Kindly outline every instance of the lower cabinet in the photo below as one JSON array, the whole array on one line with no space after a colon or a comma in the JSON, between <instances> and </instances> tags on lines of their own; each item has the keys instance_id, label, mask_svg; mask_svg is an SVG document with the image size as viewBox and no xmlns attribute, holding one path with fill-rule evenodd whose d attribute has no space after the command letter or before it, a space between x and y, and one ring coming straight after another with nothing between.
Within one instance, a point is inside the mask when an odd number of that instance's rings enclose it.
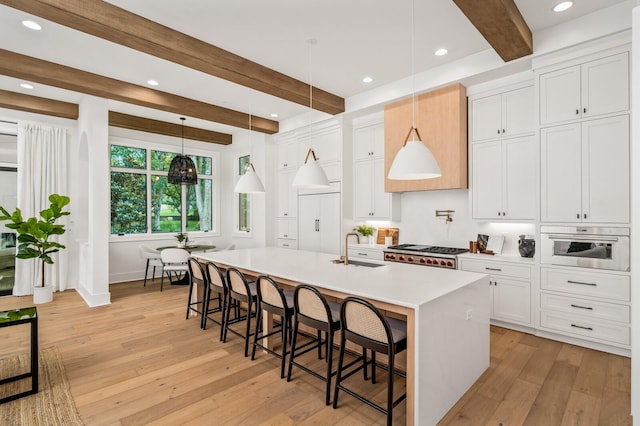
<instances>
[{"instance_id":1,"label":"lower cabinet","mask_svg":"<svg viewBox=\"0 0 640 426\"><path fill-rule=\"evenodd\" d=\"M376 245L374 246L362 244L349 244L348 248L349 258L355 258L375 260L382 261L384 260L384 255L383 251L385 246L381 245Z\"/></svg>"},{"instance_id":2,"label":"lower cabinet","mask_svg":"<svg viewBox=\"0 0 640 426\"><path fill-rule=\"evenodd\" d=\"M628 349L630 345L631 325L631 313L630 300L631 292L629 275L604 272L593 272L582 269L554 267L541 267L540 296L540 329L568 336L621 347Z\"/></svg>"},{"instance_id":3,"label":"lower cabinet","mask_svg":"<svg viewBox=\"0 0 640 426\"><path fill-rule=\"evenodd\" d=\"M531 305L531 285L532 265L480 259L474 259L460 258L460 270L489 274L489 283L491 287L491 319L526 326L532 326Z\"/></svg>"}]
</instances>

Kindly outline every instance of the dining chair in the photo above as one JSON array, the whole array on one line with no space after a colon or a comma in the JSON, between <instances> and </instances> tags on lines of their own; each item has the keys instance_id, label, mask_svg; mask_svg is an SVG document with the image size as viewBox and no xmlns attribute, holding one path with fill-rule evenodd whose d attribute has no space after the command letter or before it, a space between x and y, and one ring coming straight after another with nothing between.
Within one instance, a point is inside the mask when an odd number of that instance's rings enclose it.
<instances>
[{"instance_id":1,"label":"dining chair","mask_svg":"<svg viewBox=\"0 0 640 426\"><path fill-rule=\"evenodd\" d=\"M148 274L148 270L150 266L153 266L152 279L153 281L155 279L155 275L156 267L164 267L161 258L160 251L156 250L145 244L139 244L139 252L141 257L146 260L145 272L144 283L145 288Z\"/></svg>"},{"instance_id":2,"label":"dining chair","mask_svg":"<svg viewBox=\"0 0 640 426\"><path fill-rule=\"evenodd\" d=\"M229 331L245 340L244 351L244 356L247 358L250 339L253 334L251 331L251 318L255 317L256 311L257 294L256 283L248 280L242 272L235 268L229 268L227 271L227 282L229 290L228 301L225 312L225 320L223 328L223 342L226 342L227 334ZM245 332L242 333L233 329L230 325L242 321L246 321ZM241 316L241 308L246 308L246 314ZM231 308L234 307L234 319L231 318Z\"/></svg>"},{"instance_id":3,"label":"dining chair","mask_svg":"<svg viewBox=\"0 0 640 426\"><path fill-rule=\"evenodd\" d=\"M333 404L333 409L337 408L339 391L343 391L387 416L387 425L391 426L393 408L406 398L406 391L394 400L394 376L407 378L405 374L395 369L395 355L407 349L407 323L397 319L386 317L369 301L355 297L347 297L342 302L341 309L342 333ZM358 393L343 384L345 380L360 370L365 369L365 377L368 364L372 366L371 382L375 383L376 367L387 369L387 390L386 407L378 404ZM344 358L347 341L353 342L366 350L372 350L372 358L345 374ZM386 366L376 363L376 352L388 355L388 365Z\"/></svg>"},{"instance_id":4,"label":"dining chair","mask_svg":"<svg viewBox=\"0 0 640 426\"><path fill-rule=\"evenodd\" d=\"M197 259L193 258L188 258L189 282L189 288L186 315L186 319L189 319L190 314L194 313L200 315L201 315L200 327L202 328L202 319L205 314L205 309L206 305L205 300L208 294L208 289L209 285L206 273L203 267Z\"/></svg>"},{"instance_id":5,"label":"dining chair","mask_svg":"<svg viewBox=\"0 0 640 426\"><path fill-rule=\"evenodd\" d=\"M254 360L256 355L256 348L259 347L265 351L281 359L280 377L284 379L285 375L286 356L289 352L289 344L291 333L291 323L294 315L293 296L293 291L284 291L272 278L265 275L260 275L257 280L257 311L251 359ZM280 317L280 324L276 326L270 331L265 333L262 327L264 312ZM281 349L278 353L268 345L263 344L264 340L277 334L281 334Z\"/></svg>"},{"instance_id":6,"label":"dining chair","mask_svg":"<svg viewBox=\"0 0 640 426\"><path fill-rule=\"evenodd\" d=\"M325 382L325 404L330 405L331 382L332 378L336 373L333 369L333 356L334 334L341 328L340 313L340 304L326 299L317 288L306 284L299 284L294 291L294 305L295 311L293 333L287 376L287 381L291 381L293 365L303 371ZM326 347L326 373L322 375L307 365L296 359L313 350L318 349L318 359L322 358L322 346ZM301 333L300 325L317 330L317 337L306 337L311 340L299 345L299 338ZM322 339L322 333L325 333L325 340ZM359 361L357 358L351 365Z\"/></svg>"},{"instance_id":7,"label":"dining chair","mask_svg":"<svg viewBox=\"0 0 640 426\"><path fill-rule=\"evenodd\" d=\"M208 320L220 325L220 341L222 341L225 321L225 309L228 302L228 286L224 272L216 265L212 262L207 262L205 268L207 277L209 284L204 300L205 304L201 328L206 330ZM211 316L211 315L219 312L221 316L220 321ZM211 306L212 301L217 302L217 306Z\"/></svg>"},{"instance_id":8,"label":"dining chair","mask_svg":"<svg viewBox=\"0 0 640 426\"><path fill-rule=\"evenodd\" d=\"M168 248L160 251L163 268L163 275L161 281L161 292L163 288L164 273L166 273L171 283L174 281L171 277L171 273L173 272L177 280L179 274L189 274L189 267L187 263L190 257L189 251L179 248Z\"/></svg>"}]
</instances>

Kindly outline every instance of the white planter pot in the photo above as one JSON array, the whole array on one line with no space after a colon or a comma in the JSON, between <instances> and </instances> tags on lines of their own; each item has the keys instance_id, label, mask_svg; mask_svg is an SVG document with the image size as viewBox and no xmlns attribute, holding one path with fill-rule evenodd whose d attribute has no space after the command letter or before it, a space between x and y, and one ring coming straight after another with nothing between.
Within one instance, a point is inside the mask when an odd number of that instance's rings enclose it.
<instances>
[{"instance_id":1,"label":"white planter pot","mask_svg":"<svg viewBox=\"0 0 640 426\"><path fill-rule=\"evenodd\" d=\"M42 304L51 302L53 299L53 288L49 286L41 287L34 287L33 300L34 304Z\"/></svg>"}]
</instances>

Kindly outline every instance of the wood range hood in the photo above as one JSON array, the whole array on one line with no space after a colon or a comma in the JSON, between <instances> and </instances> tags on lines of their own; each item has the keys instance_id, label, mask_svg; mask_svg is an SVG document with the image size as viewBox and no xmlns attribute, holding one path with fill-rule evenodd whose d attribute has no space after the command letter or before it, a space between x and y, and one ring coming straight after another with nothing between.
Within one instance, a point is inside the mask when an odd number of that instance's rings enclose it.
<instances>
[{"instance_id":1,"label":"wood range hood","mask_svg":"<svg viewBox=\"0 0 640 426\"><path fill-rule=\"evenodd\" d=\"M385 192L396 192L451 189L468 189L467 107L466 88L459 83L415 96L415 124L419 131L423 141L435 156L442 173L441 177L432 179L414 180L391 180L386 177L396 154L402 146L406 135L412 125L412 98L406 99L385 105L384 112L385 158Z\"/></svg>"}]
</instances>

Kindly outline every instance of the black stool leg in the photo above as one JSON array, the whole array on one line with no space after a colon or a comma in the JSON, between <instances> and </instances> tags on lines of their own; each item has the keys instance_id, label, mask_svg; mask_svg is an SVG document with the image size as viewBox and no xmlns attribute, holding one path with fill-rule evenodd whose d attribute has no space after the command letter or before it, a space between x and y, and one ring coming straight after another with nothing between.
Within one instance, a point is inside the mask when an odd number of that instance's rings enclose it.
<instances>
[{"instance_id":1,"label":"black stool leg","mask_svg":"<svg viewBox=\"0 0 640 426\"><path fill-rule=\"evenodd\" d=\"M31 393L38 393L39 387L39 364L38 341L38 318L36 317L31 323L31 360L32 389Z\"/></svg>"},{"instance_id":2,"label":"black stool leg","mask_svg":"<svg viewBox=\"0 0 640 426\"><path fill-rule=\"evenodd\" d=\"M326 356L327 360L326 391L325 404L328 406L330 403L331 379L332 370L333 350L332 351L333 345L333 332L327 332L327 354Z\"/></svg>"}]
</instances>

